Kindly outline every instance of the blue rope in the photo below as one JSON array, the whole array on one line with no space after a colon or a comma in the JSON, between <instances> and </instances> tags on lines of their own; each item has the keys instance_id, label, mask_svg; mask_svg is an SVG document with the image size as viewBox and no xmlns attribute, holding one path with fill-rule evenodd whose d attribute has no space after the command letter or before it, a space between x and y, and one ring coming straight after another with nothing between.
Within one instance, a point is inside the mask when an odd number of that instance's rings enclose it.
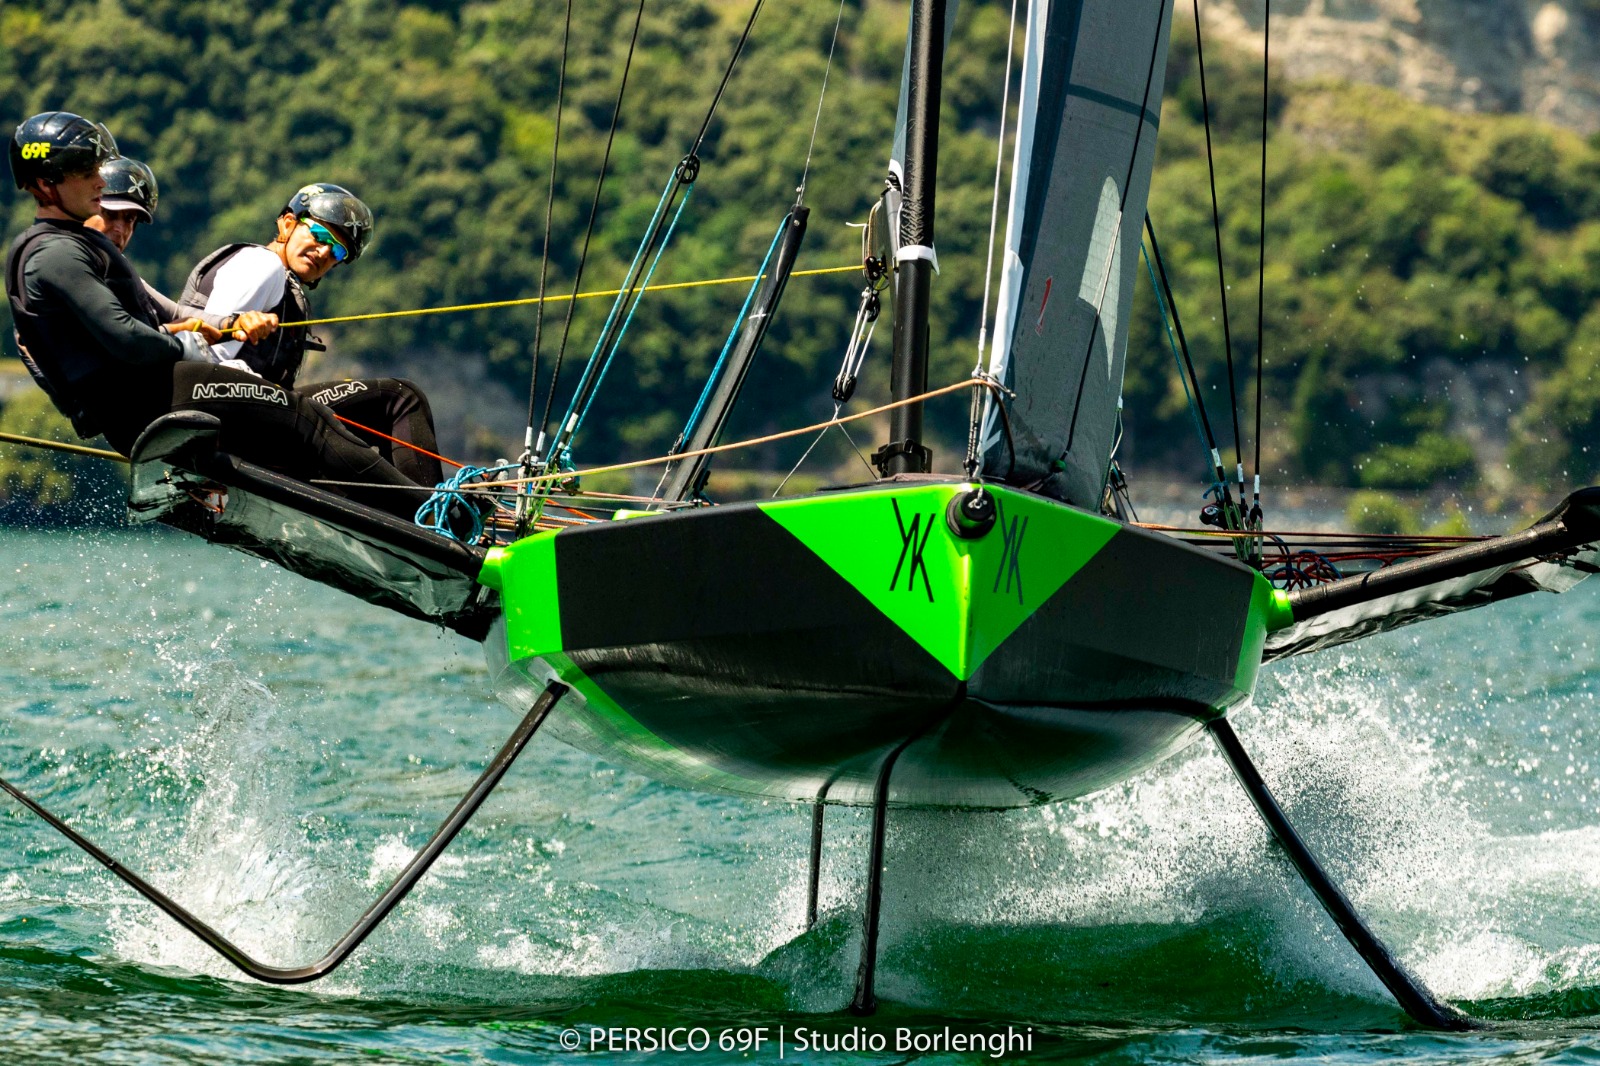
<instances>
[{"instance_id":1,"label":"blue rope","mask_svg":"<svg viewBox=\"0 0 1600 1066\"><path fill-rule=\"evenodd\" d=\"M581 426L601 386L642 299L643 290L647 288L693 193L694 186L689 184L663 237L638 289L639 298L634 299L611 350L602 365L593 390L583 408L578 414L577 426Z\"/></svg>"},{"instance_id":2,"label":"blue rope","mask_svg":"<svg viewBox=\"0 0 1600 1066\"><path fill-rule=\"evenodd\" d=\"M447 479L436 486L436 491L416 512L414 522L420 527L466 543L474 543L482 536L485 516L475 500L464 495L461 490L472 480L486 480L487 476L508 471L520 471L520 465L512 463L489 467L464 466ZM471 527L466 536L459 536L450 528L449 519L453 509L471 516ZM497 500L493 503L498 510L502 506Z\"/></svg>"},{"instance_id":3,"label":"blue rope","mask_svg":"<svg viewBox=\"0 0 1600 1066\"><path fill-rule=\"evenodd\" d=\"M1141 238L1141 249L1169 342L1169 346L1177 366L1178 378L1183 388L1200 444L1203 456L1209 457L1210 453L1195 399L1191 391L1169 316L1169 312L1161 287L1158 283L1148 250ZM1219 484L1213 483L1213 489L1220 488ZM1210 470L1209 458L1205 467Z\"/></svg>"},{"instance_id":4,"label":"blue rope","mask_svg":"<svg viewBox=\"0 0 1600 1066\"><path fill-rule=\"evenodd\" d=\"M619 292L615 299L586 366L580 383L571 400L561 423L563 427L574 417L578 400L584 391L584 383L589 377L601 355L601 347L629 293L629 279L633 278L645 251L645 244L641 241L631 262ZM676 168L662 193L651 219L646 228L646 233L653 231L665 208L673 188L678 179ZM613 345L612 354L617 349Z\"/></svg>"},{"instance_id":5,"label":"blue rope","mask_svg":"<svg viewBox=\"0 0 1600 1066\"><path fill-rule=\"evenodd\" d=\"M789 223L787 214L778 228L723 347L717 361L711 371L701 394L685 425L681 439L686 442L692 435L712 394L756 293L765 277L772 257Z\"/></svg>"}]
</instances>

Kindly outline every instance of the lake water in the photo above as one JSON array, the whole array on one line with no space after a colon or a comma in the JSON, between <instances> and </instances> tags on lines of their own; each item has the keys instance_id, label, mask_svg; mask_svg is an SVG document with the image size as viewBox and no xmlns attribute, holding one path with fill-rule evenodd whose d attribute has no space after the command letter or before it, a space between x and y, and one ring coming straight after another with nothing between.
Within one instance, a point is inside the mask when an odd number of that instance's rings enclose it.
<instances>
[{"instance_id":1,"label":"lake water","mask_svg":"<svg viewBox=\"0 0 1600 1066\"><path fill-rule=\"evenodd\" d=\"M1222 761L1203 745L1119 787L1075 803L1001 815L893 814L889 832L878 1016L850 1018L867 842L866 812L830 810L820 927L803 932L809 809L679 792L540 737L422 885L339 972L317 985L284 990L247 981L22 808L0 803L0 1062L632 1062L777 1061L781 1026L784 1062L981 1062L1011 1032L1004 1062L1369 1061L1405 1054L1436 1061L1596 1061L1600 1048L1600 721L1596 706L1600 581L1561 597L1536 596L1272 667L1235 725L1293 818L1381 935L1436 991L1497 1025L1484 1033L1440 1035L1412 1029L1280 858ZM491 696L481 649L228 551L163 531L36 533L0 532L0 771L266 962L300 965L321 956L426 838L518 720ZM590 1047L596 1028L682 1028L677 1044L712 1042L705 1052ZM946 1032L979 1050L897 1050L897 1043L942 1041ZM754 1043L759 1050L719 1052L717 1038Z\"/></svg>"}]
</instances>

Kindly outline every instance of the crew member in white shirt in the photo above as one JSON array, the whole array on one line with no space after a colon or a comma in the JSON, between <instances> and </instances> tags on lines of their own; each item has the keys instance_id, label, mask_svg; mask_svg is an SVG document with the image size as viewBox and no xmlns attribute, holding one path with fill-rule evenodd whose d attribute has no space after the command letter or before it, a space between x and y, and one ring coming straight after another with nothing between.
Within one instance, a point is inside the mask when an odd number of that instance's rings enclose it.
<instances>
[{"instance_id":1,"label":"crew member in white shirt","mask_svg":"<svg viewBox=\"0 0 1600 1066\"><path fill-rule=\"evenodd\" d=\"M352 430L404 474L420 484L433 485L443 480L431 411L422 390L407 380L391 378L360 378L298 386L296 380L306 352L325 350L320 340L296 324L313 318L307 294L338 266L358 260L372 239L373 217L366 205L347 189L327 182L303 186L290 198L277 220L275 239L268 245L236 243L223 246L201 260L191 273L178 302L185 315L217 317L259 312L275 316L281 328L266 338L228 341L216 347L230 365L240 365L263 378L331 408Z\"/></svg>"}]
</instances>

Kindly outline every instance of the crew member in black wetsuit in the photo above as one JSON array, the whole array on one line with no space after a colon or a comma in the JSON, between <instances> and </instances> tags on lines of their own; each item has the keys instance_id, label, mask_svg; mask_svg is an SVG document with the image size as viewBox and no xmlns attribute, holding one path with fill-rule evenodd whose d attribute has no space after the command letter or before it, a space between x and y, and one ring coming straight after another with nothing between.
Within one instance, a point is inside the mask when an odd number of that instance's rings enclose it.
<instances>
[{"instance_id":1,"label":"crew member in black wetsuit","mask_svg":"<svg viewBox=\"0 0 1600 1066\"><path fill-rule=\"evenodd\" d=\"M213 318L257 312L274 313L284 326L267 340L249 343L225 342L219 348L230 362L237 361L270 382L302 393L356 424L350 428L411 479L431 486L443 480L430 406L420 389L410 381L392 378L359 378L297 386L296 381L306 350L324 350L321 341L292 323L311 319L307 290L316 287L336 266L358 260L372 238L373 216L365 204L347 189L330 183L315 183L302 187L289 199L277 220L275 239L268 245L236 243L223 246L202 259L192 272L178 301L183 314Z\"/></svg>"},{"instance_id":2,"label":"crew member in black wetsuit","mask_svg":"<svg viewBox=\"0 0 1600 1066\"><path fill-rule=\"evenodd\" d=\"M144 162L120 155L102 164L100 174L105 183L98 212L85 221L84 225L103 234L125 255L139 224L153 224L159 203L159 186L153 172ZM240 315L187 315L176 303L142 278L146 295L153 305L160 323L175 332L194 331L196 319L239 341L260 342L277 328L277 316L251 311Z\"/></svg>"},{"instance_id":3,"label":"crew member in black wetsuit","mask_svg":"<svg viewBox=\"0 0 1600 1066\"><path fill-rule=\"evenodd\" d=\"M97 212L105 182L98 169L118 151L106 128L69 112L47 112L28 119L15 129L9 152L14 180L40 204L35 223L14 240L5 264L5 281L20 348L31 355L28 369L83 438L103 433L116 450L128 455L140 432L155 418L174 410L199 410L219 417L223 450L307 481L317 478L364 483L372 488L344 489L352 497L408 519L430 495L343 428L326 408L245 372L217 365L210 341L221 341L220 334L201 323L198 332L173 333L159 327L138 275L114 244L82 223Z\"/></svg>"}]
</instances>

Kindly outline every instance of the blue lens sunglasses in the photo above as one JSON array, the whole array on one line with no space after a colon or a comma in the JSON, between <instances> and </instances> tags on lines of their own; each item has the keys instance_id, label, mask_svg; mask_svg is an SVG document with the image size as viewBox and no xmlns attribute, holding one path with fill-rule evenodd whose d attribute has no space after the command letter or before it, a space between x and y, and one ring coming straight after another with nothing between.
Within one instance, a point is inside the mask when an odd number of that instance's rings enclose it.
<instances>
[{"instance_id":1,"label":"blue lens sunglasses","mask_svg":"<svg viewBox=\"0 0 1600 1066\"><path fill-rule=\"evenodd\" d=\"M310 218L306 218L301 221L306 225L314 240L330 249L336 263L343 263L349 258L349 252L346 246L329 230L321 224Z\"/></svg>"}]
</instances>

